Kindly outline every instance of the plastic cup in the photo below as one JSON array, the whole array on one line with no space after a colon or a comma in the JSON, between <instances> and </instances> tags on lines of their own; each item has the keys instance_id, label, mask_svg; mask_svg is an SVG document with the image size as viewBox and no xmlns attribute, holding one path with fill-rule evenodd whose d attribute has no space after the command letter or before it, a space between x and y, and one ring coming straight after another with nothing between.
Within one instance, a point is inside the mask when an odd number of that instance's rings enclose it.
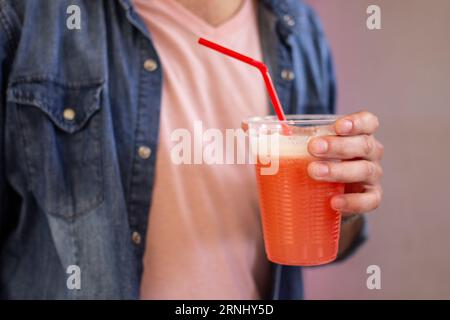
<instances>
[{"instance_id":1,"label":"plastic cup","mask_svg":"<svg viewBox=\"0 0 450 320\"><path fill-rule=\"evenodd\" d=\"M337 116L325 115L291 115L286 117L287 121L279 121L275 116L263 117L255 117L244 120L243 125L248 131L251 150L256 164L256 174L258 185L265 248L268 259L273 262L284 265L307 266L326 264L336 259L338 249L340 230L341 214L330 207L330 200L333 195L342 194L345 186L341 183L319 182L310 178L307 172L308 164L316 159L307 152L307 144L312 137L327 135L334 135L333 125ZM287 124L291 132L287 135L283 134Z\"/></svg>"}]
</instances>

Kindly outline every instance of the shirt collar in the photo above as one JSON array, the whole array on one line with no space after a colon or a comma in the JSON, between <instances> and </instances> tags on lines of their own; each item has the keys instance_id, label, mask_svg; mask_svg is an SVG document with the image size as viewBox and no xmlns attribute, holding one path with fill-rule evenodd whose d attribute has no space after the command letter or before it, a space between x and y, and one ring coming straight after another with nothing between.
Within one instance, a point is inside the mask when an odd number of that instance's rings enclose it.
<instances>
[{"instance_id":1,"label":"shirt collar","mask_svg":"<svg viewBox=\"0 0 450 320\"><path fill-rule=\"evenodd\" d=\"M281 36L286 38L297 29L294 27L302 22L302 9L304 4L302 0L258 0L259 5L263 6L271 12L276 18L280 33ZM142 27L140 23L135 21L136 20L130 17L130 10L133 6L131 0L118 0L121 5L127 12L129 19L139 27Z\"/></svg>"}]
</instances>

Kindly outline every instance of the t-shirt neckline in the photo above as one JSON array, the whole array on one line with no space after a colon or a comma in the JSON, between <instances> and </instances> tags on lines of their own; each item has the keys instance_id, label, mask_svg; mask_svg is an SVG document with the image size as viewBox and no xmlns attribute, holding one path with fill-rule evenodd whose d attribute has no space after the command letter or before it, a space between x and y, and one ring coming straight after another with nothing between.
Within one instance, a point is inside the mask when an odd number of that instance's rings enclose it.
<instances>
[{"instance_id":1,"label":"t-shirt neckline","mask_svg":"<svg viewBox=\"0 0 450 320\"><path fill-rule=\"evenodd\" d=\"M213 26L195 14L175 0L153 0L156 1L160 1L171 11L171 15L176 19L180 19L180 21L190 21L183 26L197 36L218 36L216 37L224 36L231 34L243 26L247 21L249 16L248 11L252 10L253 0L244 0L237 12L231 17L223 23L217 26Z\"/></svg>"}]
</instances>

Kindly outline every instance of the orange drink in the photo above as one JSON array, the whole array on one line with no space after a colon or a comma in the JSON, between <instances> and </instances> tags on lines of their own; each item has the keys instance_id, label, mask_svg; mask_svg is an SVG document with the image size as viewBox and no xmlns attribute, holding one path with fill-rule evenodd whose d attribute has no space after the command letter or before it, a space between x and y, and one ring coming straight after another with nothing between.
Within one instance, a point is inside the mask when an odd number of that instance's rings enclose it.
<instances>
[{"instance_id":1,"label":"orange drink","mask_svg":"<svg viewBox=\"0 0 450 320\"><path fill-rule=\"evenodd\" d=\"M252 151L256 156L256 172L258 184L262 222L266 253L270 261L281 264L307 266L324 264L332 261L337 257L340 230L341 214L331 208L330 200L333 195L344 193L344 185L339 183L319 182L310 178L307 172L308 163L315 160L307 151L307 145L311 137L334 134L332 127L335 116L288 116L285 122L290 127L290 132L285 134L286 125L281 126L279 121L272 117L260 118L252 118L247 120L248 129Z\"/></svg>"}]
</instances>

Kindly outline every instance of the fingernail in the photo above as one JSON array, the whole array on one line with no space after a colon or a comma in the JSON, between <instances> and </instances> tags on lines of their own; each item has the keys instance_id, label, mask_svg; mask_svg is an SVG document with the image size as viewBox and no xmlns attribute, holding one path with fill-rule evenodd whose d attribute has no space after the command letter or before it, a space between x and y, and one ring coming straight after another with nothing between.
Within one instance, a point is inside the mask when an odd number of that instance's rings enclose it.
<instances>
[{"instance_id":1,"label":"fingernail","mask_svg":"<svg viewBox=\"0 0 450 320\"><path fill-rule=\"evenodd\" d=\"M325 164L317 162L314 162L312 166L313 175L317 177L323 177L329 174L329 167Z\"/></svg>"},{"instance_id":2,"label":"fingernail","mask_svg":"<svg viewBox=\"0 0 450 320\"><path fill-rule=\"evenodd\" d=\"M317 139L312 141L312 145L311 146L312 152L317 154L321 154L326 152L328 148L328 144L325 140L321 139Z\"/></svg>"},{"instance_id":3,"label":"fingernail","mask_svg":"<svg viewBox=\"0 0 450 320\"><path fill-rule=\"evenodd\" d=\"M345 207L346 203L345 199L343 197L337 196L339 197L333 197L331 201L331 206L334 210L339 211Z\"/></svg>"},{"instance_id":4,"label":"fingernail","mask_svg":"<svg viewBox=\"0 0 450 320\"><path fill-rule=\"evenodd\" d=\"M353 122L350 120L345 119L338 122L338 126L337 129L338 133L345 134L350 133L353 127Z\"/></svg>"}]
</instances>

